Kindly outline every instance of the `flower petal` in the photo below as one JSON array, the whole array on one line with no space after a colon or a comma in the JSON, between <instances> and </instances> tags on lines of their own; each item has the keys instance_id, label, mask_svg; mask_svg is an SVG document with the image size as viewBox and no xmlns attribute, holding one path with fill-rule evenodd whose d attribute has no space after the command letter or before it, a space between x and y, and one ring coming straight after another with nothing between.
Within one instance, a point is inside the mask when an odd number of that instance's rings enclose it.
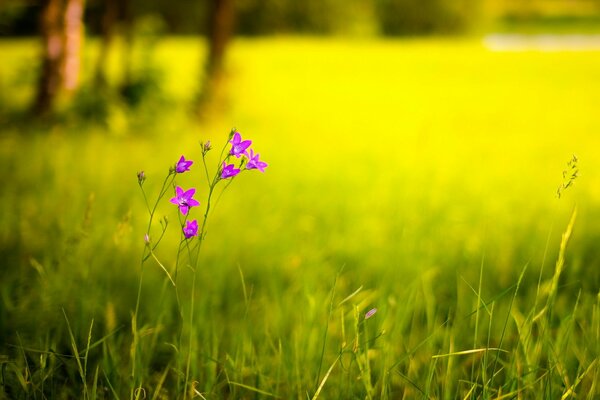
<instances>
[{"instance_id":1,"label":"flower petal","mask_svg":"<svg viewBox=\"0 0 600 400\"><path fill-rule=\"evenodd\" d=\"M181 197L187 199L185 200L189 200L195 193L195 188L191 188L183 193Z\"/></svg>"}]
</instances>

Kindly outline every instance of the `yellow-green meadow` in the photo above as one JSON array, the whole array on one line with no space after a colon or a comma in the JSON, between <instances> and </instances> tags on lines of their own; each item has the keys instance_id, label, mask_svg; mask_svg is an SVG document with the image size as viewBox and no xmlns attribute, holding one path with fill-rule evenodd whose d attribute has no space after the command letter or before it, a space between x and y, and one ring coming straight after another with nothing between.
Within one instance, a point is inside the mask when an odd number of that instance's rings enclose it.
<instances>
[{"instance_id":1,"label":"yellow-green meadow","mask_svg":"<svg viewBox=\"0 0 600 400\"><path fill-rule=\"evenodd\" d=\"M313 399L596 398L600 393L600 223L600 51L491 50L478 38L372 39L292 37L237 38L228 53L226 94L199 118L192 115L189 104L197 92L205 46L201 40L179 37L161 39L146 60L143 48L134 53L137 69L153 63L161 95L136 111L112 102L103 113L85 96L78 105L91 119L75 118L69 110L52 123L28 122L23 110L30 100L37 44L30 40L0 40L0 103L5 111L0 114L0 292L0 398L100 398ZM232 127L251 140L269 168L237 177L212 206L192 293L192 269L181 266L174 288L161 267L150 259L140 267L148 215L135 173L144 170L146 194L155 197L170 167L183 155L195 162L178 184L198 187L196 197L203 207L207 195L200 143L210 140L215 149L206 156L213 171ZM170 203L171 189L158 207L153 232L160 232L159 220L166 216L170 224L155 255L172 275L180 236L177 208ZM122 53L116 51L111 57L112 79L119 79ZM84 62L92 66L98 49L91 40ZM133 319L141 269L144 273L139 310ZM193 311L179 296L194 300Z\"/></svg>"}]
</instances>

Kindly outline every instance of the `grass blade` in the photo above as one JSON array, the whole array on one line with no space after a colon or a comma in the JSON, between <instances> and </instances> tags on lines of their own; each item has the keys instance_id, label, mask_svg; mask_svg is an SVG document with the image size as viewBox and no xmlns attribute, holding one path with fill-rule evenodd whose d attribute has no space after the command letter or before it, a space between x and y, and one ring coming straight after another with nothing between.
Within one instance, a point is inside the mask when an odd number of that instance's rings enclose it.
<instances>
[{"instance_id":1,"label":"grass blade","mask_svg":"<svg viewBox=\"0 0 600 400\"><path fill-rule=\"evenodd\" d=\"M229 384L243 388L260 394L265 395L271 397L278 398L280 397L276 395L254 387L240 383L231 381L228 381Z\"/></svg>"},{"instance_id":2,"label":"grass blade","mask_svg":"<svg viewBox=\"0 0 600 400\"><path fill-rule=\"evenodd\" d=\"M79 354L75 338L65 311L64 308L62 310L67 326L70 338L72 350L73 350L73 354L76 360L79 374L83 384L84 395L84 399L88 399L88 392L86 380L85 373Z\"/></svg>"},{"instance_id":3,"label":"grass blade","mask_svg":"<svg viewBox=\"0 0 600 400\"><path fill-rule=\"evenodd\" d=\"M442 354L432 356L433 359L455 356L464 355L494 351L509 353L509 351L499 348L480 348L478 349L473 349L455 352L452 353Z\"/></svg>"},{"instance_id":4,"label":"grass blade","mask_svg":"<svg viewBox=\"0 0 600 400\"><path fill-rule=\"evenodd\" d=\"M314 395L311 399L311 400L315 400L319 398L320 393L329 377L333 369L339 360L340 359L340 355L338 355L334 361L325 374L318 387Z\"/></svg>"},{"instance_id":5,"label":"grass blade","mask_svg":"<svg viewBox=\"0 0 600 400\"><path fill-rule=\"evenodd\" d=\"M588 367L582 374L578 376L576 380L562 396L560 400L564 400L571 396L575 398L574 390L588 373L590 372L595 365L598 360L599 359L594 359L590 365Z\"/></svg>"}]
</instances>

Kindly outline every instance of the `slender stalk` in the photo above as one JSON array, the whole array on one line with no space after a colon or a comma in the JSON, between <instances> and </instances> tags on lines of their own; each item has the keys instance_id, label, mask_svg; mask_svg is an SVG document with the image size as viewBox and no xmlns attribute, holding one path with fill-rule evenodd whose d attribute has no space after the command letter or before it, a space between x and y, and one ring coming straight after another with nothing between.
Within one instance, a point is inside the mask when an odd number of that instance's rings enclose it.
<instances>
[{"instance_id":1,"label":"slender stalk","mask_svg":"<svg viewBox=\"0 0 600 400\"><path fill-rule=\"evenodd\" d=\"M149 238L151 228L155 213L159 203L162 198L166 194L167 188L173 181L175 177L174 173L170 173L166 177L152 210L148 207L150 216L146 232L147 237ZM146 260L152 255L153 248L149 248L148 253L143 255L141 262L140 284L139 282L134 316L137 323L137 317L138 315L140 302L142 285L143 274L144 270L143 265ZM140 185L143 194L145 199L146 199L145 191L144 191L142 186ZM160 237L161 239L164 234L164 230ZM151 243L147 243L148 248ZM169 178L172 180L169 182Z\"/></svg>"},{"instance_id":2,"label":"slender stalk","mask_svg":"<svg viewBox=\"0 0 600 400\"><path fill-rule=\"evenodd\" d=\"M204 150L202 153L202 158L205 174L207 181L207 183L210 187L211 182L210 181L209 173L206 161L206 155Z\"/></svg>"},{"instance_id":3,"label":"slender stalk","mask_svg":"<svg viewBox=\"0 0 600 400\"><path fill-rule=\"evenodd\" d=\"M151 211L150 212L150 216L147 228L146 233L149 236L155 213L157 208L160 201L164 196L167 193L168 187L172 186L175 176L175 172L170 172L165 179L156 201ZM151 249L151 251L155 249L160 241L163 237L166 226L158 239ZM151 256L151 252L147 252L142 259L142 264ZM142 187L142 192L145 194Z\"/></svg>"},{"instance_id":4,"label":"slender stalk","mask_svg":"<svg viewBox=\"0 0 600 400\"><path fill-rule=\"evenodd\" d=\"M479 311L481 307L482 302L481 295L482 290L483 270L485 259L485 255L483 255L481 260L480 267L479 283L477 293L477 304L475 318L475 327L473 339L473 348L477 348L478 337L479 329ZM471 382L473 383L475 367L475 363L473 363L471 367Z\"/></svg>"},{"instance_id":5,"label":"slender stalk","mask_svg":"<svg viewBox=\"0 0 600 400\"><path fill-rule=\"evenodd\" d=\"M144 263L149 257L153 255L153 249L151 245L149 237L151 228L158 205L160 201L164 196L175 177L176 176L171 170L163 182L161 189L153 207L151 209L141 182L140 185L147 208L149 212L149 219L146 231L146 238L147 254L145 250L140 263L140 276L137 293L135 310L132 319L132 326L133 340L131 352L132 364L131 378L132 380L132 391L131 396L133 397L137 384L136 380L137 376L136 366L137 364L139 340L138 325L139 310L141 299L141 293L143 285ZM158 240L162 239L166 226Z\"/></svg>"},{"instance_id":6,"label":"slender stalk","mask_svg":"<svg viewBox=\"0 0 600 400\"><path fill-rule=\"evenodd\" d=\"M315 382L315 394L319 390L318 386L320 381L320 376L324 359L330 319L333 312L333 307L337 282L338 279L344 267L343 265L342 267L335 277L331 291L330 298L329 311L325 328L323 336L323 340L320 357L319 365Z\"/></svg>"},{"instance_id":7,"label":"slender stalk","mask_svg":"<svg viewBox=\"0 0 600 400\"><path fill-rule=\"evenodd\" d=\"M215 187L220 182L221 163L230 157L228 155L223 161L223 154L228 144L228 141L221 151L219 158L219 163L215 174L211 182L210 180L204 152L203 155L203 162L209 188L204 215L197 242L194 247L190 250L189 245L185 244L188 250L188 256L190 260L190 265L192 272L192 284L190 296L189 332L188 353L187 353L184 391L184 399L187 398L187 388L189 383L190 377L191 356L192 356L194 333L194 316L195 294L198 260L202 245L205 238L207 221L211 208L211 202Z\"/></svg>"}]
</instances>

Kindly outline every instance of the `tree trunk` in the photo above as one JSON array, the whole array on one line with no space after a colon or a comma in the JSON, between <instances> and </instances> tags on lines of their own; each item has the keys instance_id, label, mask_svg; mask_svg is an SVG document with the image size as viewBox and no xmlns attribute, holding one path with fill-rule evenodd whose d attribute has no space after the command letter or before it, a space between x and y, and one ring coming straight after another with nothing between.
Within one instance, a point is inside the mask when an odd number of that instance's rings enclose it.
<instances>
[{"instance_id":1,"label":"tree trunk","mask_svg":"<svg viewBox=\"0 0 600 400\"><path fill-rule=\"evenodd\" d=\"M79 85L80 75L81 50L83 42L83 15L85 4L85 0L66 0L64 16L64 37L65 61L63 65L64 89L68 92L72 92L77 89Z\"/></svg>"},{"instance_id":2,"label":"tree trunk","mask_svg":"<svg viewBox=\"0 0 600 400\"><path fill-rule=\"evenodd\" d=\"M224 78L224 62L227 48L233 33L235 15L234 0L211 0L208 25L208 53L205 68L204 84L199 97L199 107L201 111L207 104L215 102L218 103L223 102L226 92Z\"/></svg>"},{"instance_id":3,"label":"tree trunk","mask_svg":"<svg viewBox=\"0 0 600 400\"><path fill-rule=\"evenodd\" d=\"M134 22L135 24L133 6L131 0L120 0L120 11L122 18L124 42L124 53L122 59L122 74L120 86L121 86L121 90L131 86L133 82L134 44Z\"/></svg>"},{"instance_id":4,"label":"tree trunk","mask_svg":"<svg viewBox=\"0 0 600 400\"><path fill-rule=\"evenodd\" d=\"M60 93L73 91L77 88L79 81L80 57L80 50L83 34L83 12L85 0L44 0L40 26L43 47L42 58L42 69L39 80L37 94L34 105L34 111L39 114L45 114L50 112L56 99Z\"/></svg>"},{"instance_id":5,"label":"tree trunk","mask_svg":"<svg viewBox=\"0 0 600 400\"><path fill-rule=\"evenodd\" d=\"M38 85L37 95L34 106L34 111L39 114L45 114L49 112L61 86L62 82L62 78L61 74L64 57L64 42L62 36L61 16L62 12L62 0L44 0L44 4L40 22L40 28L43 44L43 52L42 69Z\"/></svg>"},{"instance_id":6,"label":"tree trunk","mask_svg":"<svg viewBox=\"0 0 600 400\"><path fill-rule=\"evenodd\" d=\"M207 64L207 72L209 76L222 72L226 49L232 35L234 20L234 5L233 0L212 0L211 5L211 10L209 14L209 50Z\"/></svg>"},{"instance_id":7,"label":"tree trunk","mask_svg":"<svg viewBox=\"0 0 600 400\"><path fill-rule=\"evenodd\" d=\"M105 0L104 5L105 8L101 23L101 40L99 54L96 62L95 79L95 86L102 87L106 86L107 80L107 75L106 71L107 67L107 61L110 48L114 38L115 30L119 15L119 5L118 0Z\"/></svg>"}]
</instances>

